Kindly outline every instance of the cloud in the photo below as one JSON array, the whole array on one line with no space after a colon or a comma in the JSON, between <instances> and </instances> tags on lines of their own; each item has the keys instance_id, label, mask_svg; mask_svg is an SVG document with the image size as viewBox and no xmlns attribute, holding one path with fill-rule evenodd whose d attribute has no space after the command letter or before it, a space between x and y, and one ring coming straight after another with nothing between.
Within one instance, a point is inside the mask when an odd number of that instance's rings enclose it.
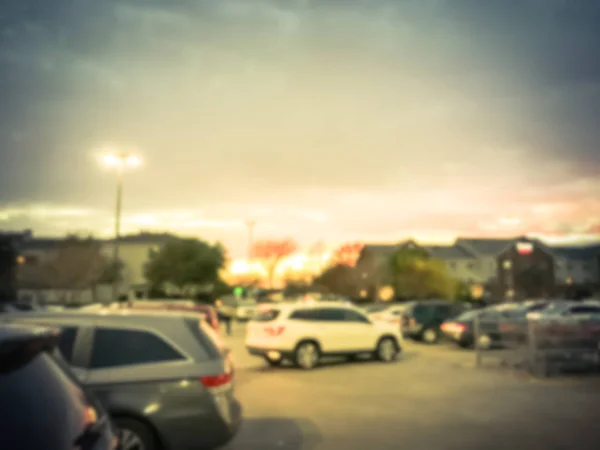
<instances>
[{"instance_id":1,"label":"cloud","mask_svg":"<svg viewBox=\"0 0 600 450\"><path fill-rule=\"evenodd\" d=\"M36 205L26 211L8 212L4 223L43 222L51 230L79 227L112 233L113 178L104 177L87 156L99 142L133 143L144 155L146 167L126 176L124 227L130 231L140 227L165 228L244 241L243 220L256 217L264 233L336 239L342 236L387 237L416 232L439 236L472 233L508 233L530 231L564 234L583 233L600 214L599 156L596 150L600 77L595 77L594 57L591 7L532 1L507 6L502 2L446 1L294 2L225 0L218 2L180 2L166 7L139 2L100 3L67 20L59 1L54 18L40 14L34 27L14 24L0 48L4 127L0 131L0 172L2 200ZM63 204L89 206L89 216L57 215ZM56 203L44 216L37 203ZM62 28L59 39L51 33L57 21ZM556 13L568 9L569 20Z\"/></svg>"},{"instance_id":2,"label":"cloud","mask_svg":"<svg viewBox=\"0 0 600 450\"><path fill-rule=\"evenodd\" d=\"M9 207L0 209L0 222L12 220L19 218L47 219L49 220L67 218L86 218L91 216L95 213L93 210L76 207L66 207L47 205L26 205L18 207Z\"/></svg>"}]
</instances>

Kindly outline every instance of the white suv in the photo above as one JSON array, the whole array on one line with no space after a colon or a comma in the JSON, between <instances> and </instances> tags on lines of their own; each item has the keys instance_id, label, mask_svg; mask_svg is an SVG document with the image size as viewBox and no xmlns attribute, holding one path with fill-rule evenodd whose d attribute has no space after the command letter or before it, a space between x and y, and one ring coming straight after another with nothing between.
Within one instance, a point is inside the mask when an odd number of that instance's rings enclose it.
<instances>
[{"instance_id":1,"label":"white suv","mask_svg":"<svg viewBox=\"0 0 600 450\"><path fill-rule=\"evenodd\" d=\"M317 303L313 304L296 303L275 305L261 310L248 325L245 344L250 354L262 357L272 366L277 366L284 360L290 360L300 368L309 369L315 367L323 356L345 356L352 357L367 353L384 362L394 361L402 349L402 339L399 327L385 322L374 322L368 319L361 310L350 305L335 303Z\"/></svg>"}]
</instances>

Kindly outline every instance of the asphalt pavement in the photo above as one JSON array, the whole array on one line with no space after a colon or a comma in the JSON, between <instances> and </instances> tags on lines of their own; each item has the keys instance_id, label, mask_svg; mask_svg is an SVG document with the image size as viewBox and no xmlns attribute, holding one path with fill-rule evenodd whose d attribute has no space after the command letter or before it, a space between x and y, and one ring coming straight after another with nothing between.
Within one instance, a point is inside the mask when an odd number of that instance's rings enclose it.
<instances>
[{"instance_id":1,"label":"asphalt pavement","mask_svg":"<svg viewBox=\"0 0 600 450\"><path fill-rule=\"evenodd\" d=\"M386 364L370 361L348 362L333 360L312 371L303 371L290 367L270 368L260 359L247 354L243 346L244 326L237 323L232 336L225 339L233 350L236 367L236 391L245 411L245 422L237 438L225 448L229 450L336 450L340 449L481 450L511 449L536 450L594 450L600 447L600 382L596 379L561 379L541 381L518 376L514 372L491 369L475 369L473 352L439 346L428 346L407 342L402 356L396 363Z\"/></svg>"}]
</instances>

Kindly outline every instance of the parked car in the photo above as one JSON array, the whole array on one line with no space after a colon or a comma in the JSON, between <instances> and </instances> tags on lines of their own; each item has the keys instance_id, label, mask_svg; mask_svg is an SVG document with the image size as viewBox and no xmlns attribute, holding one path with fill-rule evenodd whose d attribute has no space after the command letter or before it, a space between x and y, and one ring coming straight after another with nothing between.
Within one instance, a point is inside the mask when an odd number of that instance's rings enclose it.
<instances>
[{"instance_id":1,"label":"parked car","mask_svg":"<svg viewBox=\"0 0 600 450\"><path fill-rule=\"evenodd\" d=\"M406 308L406 304L400 303L376 303L363 307L370 320L380 320L388 322L400 328L402 324L402 316Z\"/></svg>"},{"instance_id":2,"label":"parked car","mask_svg":"<svg viewBox=\"0 0 600 450\"><path fill-rule=\"evenodd\" d=\"M529 312L527 316L529 320L554 319L592 315L600 317L600 304L596 301L570 301L554 301L549 303L546 308Z\"/></svg>"},{"instance_id":3,"label":"parked car","mask_svg":"<svg viewBox=\"0 0 600 450\"><path fill-rule=\"evenodd\" d=\"M58 355L53 354L59 338L59 330L23 325L5 325L0 325L0 440L5 444L5 448L12 450L32 450L36 449L53 450L78 449L83 450L116 450L118 442L107 415L94 398L88 394Z\"/></svg>"},{"instance_id":4,"label":"parked car","mask_svg":"<svg viewBox=\"0 0 600 450\"><path fill-rule=\"evenodd\" d=\"M388 362L394 361L402 349L402 339L398 328L389 324L370 321L362 311L355 307L341 303L316 302L312 304L298 302L277 305L259 313L248 323L245 344L250 354L264 358L269 365L274 366L280 365L284 360L289 360L302 369L313 369L324 356L346 356L352 358L361 354L370 354L381 361Z\"/></svg>"},{"instance_id":5,"label":"parked car","mask_svg":"<svg viewBox=\"0 0 600 450\"><path fill-rule=\"evenodd\" d=\"M34 305L21 302L15 301L13 302L0 302L0 313L10 312L27 311L31 311L39 308Z\"/></svg>"},{"instance_id":6,"label":"parked car","mask_svg":"<svg viewBox=\"0 0 600 450\"><path fill-rule=\"evenodd\" d=\"M470 347L477 344L478 348L487 349L491 348L524 343L527 339L527 315L532 312L541 310L547 306L549 302L539 301L520 303L508 303L481 309L470 310L452 319L446 321L440 326L445 337L464 348ZM475 331L476 321L479 329Z\"/></svg>"},{"instance_id":7,"label":"parked car","mask_svg":"<svg viewBox=\"0 0 600 450\"><path fill-rule=\"evenodd\" d=\"M420 340L428 344L434 344L438 342L441 334L440 327L442 323L466 310L469 307L463 303L456 303L440 300L426 300L407 303L402 316L402 332L405 337L410 337L416 340Z\"/></svg>"},{"instance_id":8,"label":"parked car","mask_svg":"<svg viewBox=\"0 0 600 450\"><path fill-rule=\"evenodd\" d=\"M241 408L233 389L233 365L230 354L212 328L208 327L198 314L163 311L145 311L126 309L104 309L97 311L68 310L61 312L36 312L3 315L2 320L51 326L62 329L59 347L64 357L84 384L97 397L113 419L119 431L123 445L150 450L189 450L199 448L214 448L224 445L236 435L242 419Z\"/></svg>"},{"instance_id":9,"label":"parked car","mask_svg":"<svg viewBox=\"0 0 600 450\"><path fill-rule=\"evenodd\" d=\"M219 315L235 319L239 321L246 321L251 319L258 311L258 304L255 299L250 297L240 298L234 295L222 296L218 301L219 307L216 309Z\"/></svg>"}]
</instances>

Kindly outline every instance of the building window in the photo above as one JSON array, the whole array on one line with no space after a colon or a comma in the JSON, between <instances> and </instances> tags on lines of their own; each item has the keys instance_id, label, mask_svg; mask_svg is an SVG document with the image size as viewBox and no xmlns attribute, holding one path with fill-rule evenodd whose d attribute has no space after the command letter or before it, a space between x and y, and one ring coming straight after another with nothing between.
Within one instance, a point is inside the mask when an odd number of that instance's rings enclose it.
<instances>
[{"instance_id":1,"label":"building window","mask_svg":"<svg viewBox=\"0 0 600 450\"><path fill-rule=\"evenodd\" d=\"M471 270L478 270L479 266L478 263L474 262L470 262L469 264L468 262L468 269Z\"/></svg>"},{"instance_id":2,"label":"building window","mask_svg":"<svg viewBox=\"0 0 600 450\"><path fill-rule=\"evenodd\" d=\"M448 265L450 269L450 270L455 271L456 269L456 262L449 262Z\"/></svg>"}]
</instances>

